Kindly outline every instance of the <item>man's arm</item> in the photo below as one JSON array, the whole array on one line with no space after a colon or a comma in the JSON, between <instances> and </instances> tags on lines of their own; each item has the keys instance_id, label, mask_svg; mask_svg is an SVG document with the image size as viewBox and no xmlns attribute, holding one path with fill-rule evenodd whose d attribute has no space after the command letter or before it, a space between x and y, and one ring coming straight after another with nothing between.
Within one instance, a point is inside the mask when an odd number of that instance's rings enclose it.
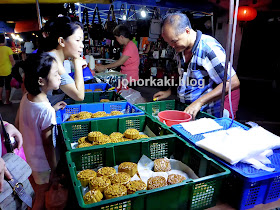
<instances>
[{"instance_id":1,"label":"man's arm","mask_svg":"<svg viewBox=\"0 0 280 210\"><path fill-rule=\"evenodd\" d=\"M200 110L202 106L218 99L221 98L222 95L223 83L220 83L219 85L210 92L202 96L188 106L184 111L190 114L195 118L195 117ZM231 78L231 90L235 90L236 89L240 86L240 82L236 74ZM228 92L229 88L229 79L226 83L226 93Z\"/></svg>"}]
</instances>

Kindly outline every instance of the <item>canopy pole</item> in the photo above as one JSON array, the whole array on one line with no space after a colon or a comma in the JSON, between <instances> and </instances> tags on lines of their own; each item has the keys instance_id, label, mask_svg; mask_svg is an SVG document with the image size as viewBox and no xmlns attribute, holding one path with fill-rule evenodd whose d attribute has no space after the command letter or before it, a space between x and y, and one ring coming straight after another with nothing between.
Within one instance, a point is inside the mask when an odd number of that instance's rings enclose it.
<instances>
[{"instance_id":1,"label":"canopy pole","mask_svg":"<svg viewBox=\"0 0 280 210\"><path fill-rule=\"evenodd\" d=\"M230 57L231 45L232 41L233 17L234 4L234 0L230 0L229 11L229 20L228 31L226 47L226 54L225 71L223 81L222 97L221 99L220 116L221 117L223 117L224 106L224 102L226 93L226 84L227 80L228 66Z\"/></svg>"},{"instance_id":2,"label":"canopy pole","mask_svg":"<svg viewBox=\"0 0 280 210\"><path fill-rule=\"evenodd\" d=\"M42 27L42 23L40 13L39 2L40 1L36 0L36 5L37 15L38 21L39 29L40 31Z\"/></svg>"},{"instance_id":3,"label":"canopy pole","mask_svg":"<svg viewBox=\"0 0 280 210\"><path fill-rule=\"evenodd\" d=\"M81 11L81 3L78 3L78 13L79 21L82 22Z\"/></svg>"}]
</instances>

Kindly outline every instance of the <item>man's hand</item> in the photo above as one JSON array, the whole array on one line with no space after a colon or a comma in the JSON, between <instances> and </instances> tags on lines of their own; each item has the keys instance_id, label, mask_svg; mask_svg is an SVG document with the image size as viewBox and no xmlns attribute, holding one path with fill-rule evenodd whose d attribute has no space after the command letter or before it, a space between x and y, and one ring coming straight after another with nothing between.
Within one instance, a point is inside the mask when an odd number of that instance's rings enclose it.
<instances>
[{"instance_id":1,"label":"man's hand","mask_svg":"<svg viewBox=\"0 0 280 210\"><path fill-rule=\"evenodd\" d=\"M1 157L0 160L0 194L3 190L3 186L4 178L5 176L8 180L12 179L12 177L8 170L7 169L4 161Z\"/></svg>"},{"instance_id":2,"label":"man's hand","mask_svg":"<svg viewBox=\"0 0 280 210\"><path fill-rule=\"evenodd\" d=\"M192 103L187 107L186 108L184 111L185 112L191 115L192 115L192 119L194 120L197 114L200 110L203 105L203 104L199 99L197 100Z\"/></svg>"},{"instance_id":3,"label":"man's hand","mask_svg":"<svg viewBox=\"0 0 280 210\"><path fill-rule=\"evenodd\" d=\"M57 103L52 107L56 110L54 111L59 111L57 110L62 109L63 110L66 106L68 104L63 101L61 101Z\"/></svg>"},{"instance_id":4,"label":"man's hand","mask_svg":"<svg viewBox=\"0 0 280 210\"><path fill-rule=\"evenodd\" d=\"M16 140L18 147L17 145L17 149L20 149L22 147L23 141L22 135L17 128L13 125L9 123L5 126L7 132L11 138L12 137Z\"/></svg>"},{"instance_id":5,"label":"man's hand","mask_svg":"<svg viewBox=\"0 0 280 210\"><path fill-rule=\"evenodd\" d=\"M153 99L157 98L155 99L160 100L167 98L171 95L171 89L166 90L168 91L160 91L155 94L154 93Z\"/></svg>"}]
</instances>

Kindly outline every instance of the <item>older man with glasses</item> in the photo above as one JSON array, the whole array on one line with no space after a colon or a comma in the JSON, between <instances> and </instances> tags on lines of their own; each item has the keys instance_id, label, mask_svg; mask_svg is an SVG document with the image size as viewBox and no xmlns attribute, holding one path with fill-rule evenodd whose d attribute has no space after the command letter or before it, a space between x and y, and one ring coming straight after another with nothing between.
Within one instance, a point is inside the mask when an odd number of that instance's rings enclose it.
<instances>
[{"instance_id":1,"label":"older man with glasses","mask_svg":"<svg viewBox=\"0 0 280 210\"><path fill-rule=\"evenodd\" d=\"M185 14L179 13L170 13L163 19L162 35L163 39L178 53L178 69L181 79L177 91L178 96L181 102L188 104L190 105L184 110L195 118L196 114L201 110L206 112L214 116L219 117L221 104L221 100L223 84L222 84L225 72L225 66L226 54L224 49L217 40L210 36L202 34L200 30L194 31L188 18ZM239 88L240 82L234 70L232 68L231 75L227 74L227 82L226 91L228 91L230 76L231 78L231 89L234 90ZM154 98L161 100L171 96L171 88L166 91L162 91L155 93Z\"/></svg>"}]
</instances>

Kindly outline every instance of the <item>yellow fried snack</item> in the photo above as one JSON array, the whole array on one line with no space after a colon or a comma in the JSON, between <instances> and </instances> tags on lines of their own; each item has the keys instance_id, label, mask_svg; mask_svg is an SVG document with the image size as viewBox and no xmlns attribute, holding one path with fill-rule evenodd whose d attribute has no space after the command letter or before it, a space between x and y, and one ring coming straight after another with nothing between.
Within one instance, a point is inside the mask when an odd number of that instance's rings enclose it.
<instances>
[{"instance_id":1,"label":"yellow fried snack","mask_svg":"<svg viewBox=\"0 0 280 210\"><path fill-rule=\"evenodd\" d=\"M85 92L92 92L92 90L90 89L85 89Z\"/></svg>"},{"instance_id":2,"label":"yellow fried snack","mask_svg":"<svg viewBox=\"0 0 280 210\"><path fill-rule=\"evenodd\" d=\"M78 147L76 148L81 148L90 147L94 145L88 142L85 142L83 143L78 144Z\"/></svg>"},{"instance_id":3,"label":"yellow fried snack","mask_svg":"<svg viewBox=\"0 0 280 210\"><path fill-rule=\"evenodd\" d=\"M95 139L96 144L101 145L109 143L111 143L111 138L107 135L103 134L103 136L99 138L96 140Z\"/></svg>"},{"instance_id":4,"label":"yellow fried snack","mask_svg":"<svg viewBox=\"0 0 280 210\"><path fill-rule=\"evenodd\" d=\"M132 162L125 162L121 163L118 167L118 172L124 172L128 174L132 177L134 176L137 171L137 164Z\"/></svg>"},{"instance_id":5,"label":"yellow fried snack","mask_svg":"<svg viewBox=\"0 0 280 210\"><path fill-rule=\"evenodd\" d=\"M150 137L144 134L139 134L138 138L137 139L148 138Z\"/></svg>"},{"instance_id":6,"label":"yellow fried snack","mask_svg":"<svg viewBox=\"0 0 280 210\"><path fill-rule=\"evenodd\" d=\"M114 116L119 115L123 115L123 113L119 111L111 111L111 115Z\"/></svg>"},{"instance_id":7,"label":"yellow fried snack","mask_svg":"<svg viewBox=\"0 0 280 210\"><path fill-rule=\"evenodd\" d=\"M86 193L83 197L85 204L89 204L98 202L102 200L103 196L103 194L98 190L90 190L90 191Z\"/></svg>"},{"instance_id":8,"label":"yellow fried snack","mask_svg":"<svg viewBox=\"0 0 280 210\"><path fill-rule=\"evenodd\" d=\"M170 185L180 183L186 179L184 176L177 174L170 174L169 176L168 174L167 184Z\"/></svg>"},{"instance_id":9,"label":"yellow fried snack","mask_svg":"<svg viewBox=\"0 0 280 210\"><path fill-rule=\"evenodd\" d=\"M91 118L92 114L90 112L84 111L83 112L79 112L77 115L80 120L84 119L88 119Z\"/></svg>"},{"instance_id":10,"label":"yellow fried snack","mask_svg":"<svg viewBox=\"0 0 280 210\"><path fill-rule=\"evenodd\" d=\"M93 91L104 91L100 88L97 88Z\"/></svg>"},{"instance_id":11,"label":"yellow fried snack","mask_svg":"<svg viewBox=\"0 0 280 210\"><path fill-rule=\"evenodd\" d=\"M171 167L169 159L165 158L162 158L154 160L154 171L157 172L167 172L171 170Z\"/></svg>"},{"instance_id":12,"label":"yellow fried snack","mask_svg":"<svg viewBox=\"0 0 280 210\"><path fill-rule=\"evenodd\" d=\"M135 129L131 128L127 129L124 133L124 135L126 138L133 139L137 139L139 135L139 131Z\"/></svg>"},{"instance_id":13,"label":"yellow fried snack","mask_svg":"<svg viewBox=\"0 0 280 210\"><path fill-rule=\"evenodd\" d=\"M78 116L76 115L78 114L72 114L68 120L68 121L72 121L79 120Z\"/></svg>"},{"instance_id":14,"label":"yellow fried snack","mask_svg":"<svg viewBox=\"0 0 280 210\"><path fill-rule=\"evenodd\" d=\"M90 132L88 135L88 141L93 142L95 141L96 143L97 140L102 138L103 136L103 134L101 132L97 131L92 131L94 132Z\"/></svg>"},{"instance_id":15,"label":"yellow fried snack","mask_svg":"<svg viewBox=\"0 0 280 210\"><path fill-rule=\"evenodd\" d=\"M109 178L111 182L111 184L118 184L116 183L122 184L124 185L128 183L131 179L130 175L124 172L121 172L117 173L109 177Z\"/></svg>"},{"instance_id":16,"label":"yellow fried snack","mask_svg":"<svg viewBox=\"0 0 280 210\"><path fill-rule=\"evenodd\" d=\"M164 177L160 176L156 176L154 177L150 177L147 182L147 189L149 190L162 187L167 185L166 179Z\"/></svg>"},{"instance_id":17,"label":"yellow fried snack","mask_svg":"<svg viewBox=\"0 0 280 210\"><path fill-rule=\"evenodd\" d=\"M127 195L127 189L124 185L120 184L114 184L109 186L104 190L104 194L107 200L108 199L119 197L122 196Z\"/></svg>"},{"instance_id":18,"label":"yellow fried snack","mask_svg":"<svg viewBox=\"0 0 280 210\"><path fill-rule=\"evenodd\" d=\"M94 112L91 116L93 117L91 118L97 118L106 116L108 114L104 111L99 111L95 113Z\"/></svg>"},{"instance_id":19,"label":"yellow fried snack","mask_svg":"<svg viewBox=\"0 0 280 210\"><path fill-rule=\"evenodd\" d=\"M112 144L113 143L117 143L122 142L122 138L110 138Z\"/></svg>"},{"instance_id":20,"label":"yellow fried snack","mask_svg":"<svg viewBox=\"0 0 280 210\"><path fill-rule=\"evenodd\" d=\"M100 102L110 102L110 100L108 99L101 99Z\"/></svg>"},{"instance_id":21,"label":"yellow fried snack","mask_svg":"<svg viewBox=\"0 0 280 210\"><path fill-rule=\"evenodd\" d=\"M78 139L78 144L85 143L87 138L88 137L82 137Z\"/></svg>"},{"instance_id":22,"label":"yellow fried snack","mask_svg":"<svg viewBox=\"0 0 280 210\"><path fill-rule=\"evenodd\" d=\"M119 132L114 132L110 134L110 138L114 138L119 139L123 137L123 134Z\"/></svg>"},{"instance_id":23,"label":"yellow fried snack","mask_svg":"<svg viewBox=\"0 0 280 210\"><path fill-rule=\"evenodd\" d=\"M130 141L134 140L132 139L131 139L123 137L121 140L121 142Z\"/></svg>"},{"instance_id":24,"label":"yellow fried snack","mask_svg":"<svg viewBox=\"0 0 280 210\"><path fill-rule=\"evenodd\" d=\"M106 176L109 177L113 175L114 174L116 174L116 170L112 167L105 167L98 169L97 174L98 177L102 176Z\"/></svg>"},{"instance_id":25,"label":"yellow fried snack","mask_svg":"<svg viewBox=\"0 0 280 210\"><path fill-rule=\"evenodd\" d=\"M106 187L108 187L111 183L110 179L105 176L100 176L102 177L96 177L90 180L89 182L89 186L91 190L97 190L97 189L101 191L99 192L103 192L104 191Z\"/></svg>"},{"instance_id":26,"label":"yellow fried snack","mask_svg":"<svg viewBox=\"0 0 280 210\"><path fill-rule=\"evenodd\" d=\"M95 171L90 169L85 169L87 170L80 171L77 175L77 179L80 180L82 186L85 187L87 186L90 180L90 179L95 178L97 174L96 173Z\"/></svg>"},{"instance_id":27,"label":"yellow fried snack","mask_svg":"<svg viewBox=\"0 0 280 210\"><path fill-rule=\"evenodd\" d=\"M132 194L136 192L136 191L145 190L147 189L145 188L147 188L145 183L141 180L133 180L135 181L131 181L126 185L127 189L127 193L130 194Z\"/></svg>"}]
</instances>

